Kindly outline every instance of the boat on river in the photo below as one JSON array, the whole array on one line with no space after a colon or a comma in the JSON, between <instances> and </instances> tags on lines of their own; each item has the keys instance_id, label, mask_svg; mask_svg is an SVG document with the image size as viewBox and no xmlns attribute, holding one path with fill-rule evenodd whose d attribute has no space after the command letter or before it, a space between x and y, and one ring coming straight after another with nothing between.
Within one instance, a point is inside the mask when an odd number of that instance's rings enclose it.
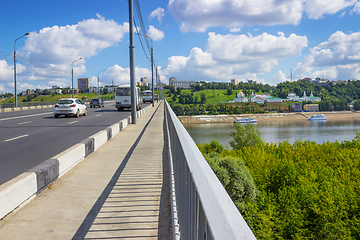
<instances>
[{"instance_id":1,"label":"boat on river","mask_svg":"<svg viewBox=\"0 0 360 240\"><path fill-rule=\"evenodd\" d=\"M307 119L310 121L323 121L327 120L327 117L326 117L322 115L314 115L309 118Z\"/></svg>"},{"instance_id":2,"label":"boat on river","mask_svg":"<svg viewBox=\"0 0 360 240\"><path fill-rule=\"evenodd\" d=\"M256 119L246 118L239 118L241 119L237 119L237 120L233 122L236 123L255 123L258 121Z\"/></svg>"}]
</instances>

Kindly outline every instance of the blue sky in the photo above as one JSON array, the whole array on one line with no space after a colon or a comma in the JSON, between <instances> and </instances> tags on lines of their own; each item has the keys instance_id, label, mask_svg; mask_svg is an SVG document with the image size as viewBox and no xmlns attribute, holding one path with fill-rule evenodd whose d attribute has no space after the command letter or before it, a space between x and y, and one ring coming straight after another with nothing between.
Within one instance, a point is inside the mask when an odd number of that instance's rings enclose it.
<instances>
[{"instance_id":1,"label":"blue sky","mask_svg":"<svg viewBox=\"0 0 360 240\"><path fill-rule=\"evenodd\" d=\"M149 35L153 40L154 56L157 63L161 81L167 84L169 77L175 77L179 80L208 81L228 81L234 77L244 81L250 79L274 85L290 79L290 69L292 69L293 80L306 77L314 78L319 77L334 80L360 79L360 0L194 0L145 1L139 0L142 16ZM68 1L40 0L34 1L24 0L0 1L0 92L14 92L13 60L14 40L30 31L30 35L20 39L15 43L18 57L17 68L17 90L41 88L49 88L54 85L66 87L71 85L71 63L81 57L83 59L74 63L74 79L86 77L91 79L91 86L96 86L96 79L99 73L101 85L109 84L113 81L118 84L129 83L129 52L128 1L102 1L86 0ZM135 48L136 82L142 77L151 78L150 62L143 50L137 36L135 36ZM77 80L73 84L77 88Z\"/></svg>"}]
</instances>

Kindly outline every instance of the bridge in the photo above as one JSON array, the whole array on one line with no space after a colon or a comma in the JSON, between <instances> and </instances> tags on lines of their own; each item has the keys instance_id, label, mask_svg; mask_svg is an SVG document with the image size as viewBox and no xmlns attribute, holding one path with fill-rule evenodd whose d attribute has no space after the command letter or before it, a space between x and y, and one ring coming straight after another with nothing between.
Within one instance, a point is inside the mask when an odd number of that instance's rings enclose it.
<instances>
[{"instance_id":1,"label":"bridge","mask_svg":"<svg viewBox=\"0 0 360 240\"><path fill-rule=\"evenodd\" d=\"M130 124L129 117L72 147L0 186L0 233L1 239L220 239L255 239L255 237L208 164L187 132L166 102L162 102L139 112L137 124Z\"/></svg>"}]
</instances>

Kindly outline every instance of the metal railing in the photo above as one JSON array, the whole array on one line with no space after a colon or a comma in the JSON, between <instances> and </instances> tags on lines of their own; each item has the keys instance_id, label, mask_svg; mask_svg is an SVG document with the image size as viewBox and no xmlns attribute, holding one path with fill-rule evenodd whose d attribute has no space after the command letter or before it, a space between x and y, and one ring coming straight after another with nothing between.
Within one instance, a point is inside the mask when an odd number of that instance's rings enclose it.
<instances>
[{"instance_id":1,"label":"metal railing","mask_svg":"<svg viewBox=\"0 0 360 240\"><path fill-rule=\"evenodd\" d=\"M38 102L18 102L18 107L23 107L40 106L49 105L53 105L57 102L55 101L40 101ZM15 107L15 103L1 103L0 106L2 108L13 108Z\"/></svg>"},{"instance_id":2,"label":"metal railing","mask_svg":"<svg viewBox=\"0 0 360 240\"><path fill-rule=\"evenodd\" d=\"M174 113L167 102L165 102L165 120L166 124L165 137L169 153L170 164L173 168L171 172L172 184L171 195L172 207L174 239L212 239L217 240L256 239L254 235L231 199L199 150L193 140Z\"/></svg>"}]
</instances>

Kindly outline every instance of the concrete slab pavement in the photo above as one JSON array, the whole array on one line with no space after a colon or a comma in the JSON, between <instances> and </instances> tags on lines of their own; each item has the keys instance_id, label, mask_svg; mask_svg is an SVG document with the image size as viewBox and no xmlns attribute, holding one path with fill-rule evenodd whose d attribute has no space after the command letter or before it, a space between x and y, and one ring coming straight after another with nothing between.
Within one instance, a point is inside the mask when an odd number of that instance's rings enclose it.
<instances>
[{"instance_id":1,"label":"concrete slab pavement","mask_svg":"<svg viewBox=\"0 0 360 240\"><path fill-rule=\"evenodd\" d=\"M11 214L0 222L0 233L1 239L140 239L168 239L172 238L171 225L171 217L168 193L168 186L163 184L169 181L164 176L164 166L163 150L164 146L163 131L164 104L160 103L137 119L137 125L130 125L72 169L20 210ZM163 216L159 224L159 215Z\"/></svg>"}]
</instances>

